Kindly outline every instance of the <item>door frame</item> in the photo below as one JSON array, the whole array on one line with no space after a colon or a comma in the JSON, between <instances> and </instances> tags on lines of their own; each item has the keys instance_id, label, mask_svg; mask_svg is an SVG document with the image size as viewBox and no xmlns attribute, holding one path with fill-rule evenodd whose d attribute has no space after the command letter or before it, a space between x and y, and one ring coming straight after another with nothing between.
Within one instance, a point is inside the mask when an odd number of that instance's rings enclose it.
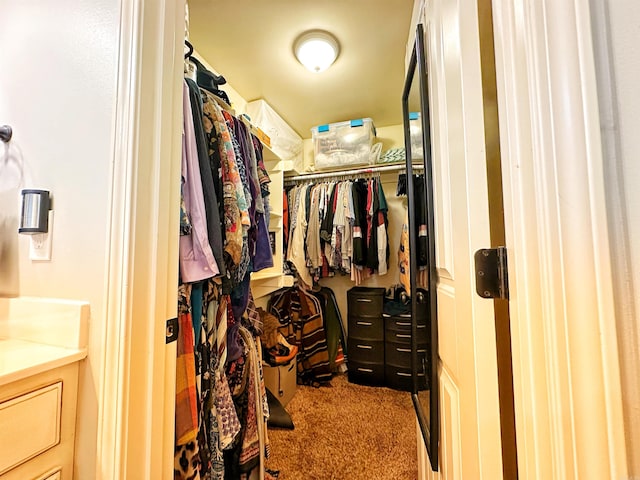
<instances>
[{"instance_id":1,"label":"door frame","mask_svg":"<svg viewBox=\"0 0 640 480\"><path fill-rule=\"evenodd\" d=\"M588 2L545 0L531 3L526 0L493 0L494 30L509 272L518 462L521 478L627 478L617 342L603 173L603 161L589 7Z\"/></svg>"},{"instance_id":2,"label":"door frame","mask_svg":"<svg viewBox=\"0 0 640 480\"><path fill-rule=\"evenodd\" d=\"M103 368L99 385L99 419L97 437L96 479L155 478L173 478L175 388L175 344L165 345L166 320L177 315L178 242L182 108L182 76L185 0L121 0L120 36L111 175L107 263Z\"/></svg>"}]
</instances>

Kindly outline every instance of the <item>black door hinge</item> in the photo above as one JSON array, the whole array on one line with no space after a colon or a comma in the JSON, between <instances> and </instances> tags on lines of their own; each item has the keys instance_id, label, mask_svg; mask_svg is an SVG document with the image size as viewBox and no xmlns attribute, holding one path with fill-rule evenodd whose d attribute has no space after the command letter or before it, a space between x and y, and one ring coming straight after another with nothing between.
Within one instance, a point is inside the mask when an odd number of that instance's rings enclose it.
<instances>
[{"instance_id":1,"label":"black door hinge","mask_svg":"<svg viewBox=\"0 0 640 480\"><path fill-rule=\"evenodd\" d=\"M178 336L179 327L178 326L178 318L171 318L166 321L166 344L172 343L177 340Z\"/></svg>"},{"instance_id":2,"label":"black door hinge","mask_svg":"<svg viewBox=\"0 0 640 480\"><path fill-rule=\"evenodd\" d=\"M503 246L499 247L490 249L480 249L474 254L476 275L476 291L478 295L484 298L492 298L509 299L507 260L507 249Z\"/></svg>"}]
</instances>

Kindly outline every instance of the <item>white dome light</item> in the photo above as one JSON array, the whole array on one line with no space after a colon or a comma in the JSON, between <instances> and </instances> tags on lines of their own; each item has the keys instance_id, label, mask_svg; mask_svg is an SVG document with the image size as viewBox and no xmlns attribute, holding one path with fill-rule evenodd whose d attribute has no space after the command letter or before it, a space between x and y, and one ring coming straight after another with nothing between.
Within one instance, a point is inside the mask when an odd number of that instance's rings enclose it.
<instances>
[{"instance_id":1,"label":"white dome light","mask_svg":"<svg viewBox=\"0 0 640 480\"><path fill-rule=\"evenodd\" d=\"M294 47L294 53L299 62L309 70L315 73L322 72L332 65L339 53L339 46L337 40L330 34L324 31L314 30L302 34L296 41Z\"/></svg>"}]
</instances>

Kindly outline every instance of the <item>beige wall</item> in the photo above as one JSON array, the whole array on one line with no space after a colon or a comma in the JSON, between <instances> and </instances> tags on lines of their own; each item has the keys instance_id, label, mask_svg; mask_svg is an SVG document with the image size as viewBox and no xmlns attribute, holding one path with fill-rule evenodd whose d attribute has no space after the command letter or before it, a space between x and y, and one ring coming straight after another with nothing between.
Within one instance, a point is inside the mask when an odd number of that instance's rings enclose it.
<instances>
[{"instance_id":1,"label":"beige wall","mask_svg":"<svg viewBox=\"0 0 640 480\"><path fill-rule=\"evenodd\" d=\"M606 2L591 1L601 120L601 127L605 160L605 173L607 193L607 207L609 222L620 358L627 453L630 477L640 477L640 381L638 375L640 364L640 221L637 211L640 206L640 164L637 160L640 142L637 130L640 123L640 97L637 93L637 80L640 76L640 54L636 47L640 22L640 4L633 0L610 0Z\"/></svg>"},{"instance_id":2,"label":"beige wall","mask_svg":"<svg viewBox=\"0 0 640 480\"><path fill-rule=\"evenodd\" d=\"M90 301L91 308L89 359L81 366L76 453L76 479L94 479L100 366L103 353L102 329L103 330L110 172L112 153L120 0L93 0L89 2L33 0L27 2L0 0L0 123L10 124L15 129L10 154L25 167L24 187L40 187L52 191L54 213L52 261L48 262L32 262L28 257L29 239L24 235L18 239L19 251L13 253L17 256L19 291L21 295L55 297Z\"/></svg>"}]
</instances>

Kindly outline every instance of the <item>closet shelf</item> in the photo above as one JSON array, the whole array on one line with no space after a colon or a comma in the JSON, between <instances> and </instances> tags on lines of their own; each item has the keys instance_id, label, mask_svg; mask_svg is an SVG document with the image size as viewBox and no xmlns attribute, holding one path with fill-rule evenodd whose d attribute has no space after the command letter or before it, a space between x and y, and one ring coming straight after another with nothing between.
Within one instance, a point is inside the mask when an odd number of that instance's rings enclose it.
<instances>
[{"instance_id":1,"label":"closet shelf","mask_svg":"<svg viewBox=\"0 0 640 480\"><path fill-rule=\"evenodd\" d=\"M251 274L251 287L254 298L259 298L268 295L277 290L284 287L289 287L293 286L294 282L293 276L285 274L281 272L273 272L272 269L267 269L266 271L262 271L255 274Z\"/></svg>"}]
</instances>

